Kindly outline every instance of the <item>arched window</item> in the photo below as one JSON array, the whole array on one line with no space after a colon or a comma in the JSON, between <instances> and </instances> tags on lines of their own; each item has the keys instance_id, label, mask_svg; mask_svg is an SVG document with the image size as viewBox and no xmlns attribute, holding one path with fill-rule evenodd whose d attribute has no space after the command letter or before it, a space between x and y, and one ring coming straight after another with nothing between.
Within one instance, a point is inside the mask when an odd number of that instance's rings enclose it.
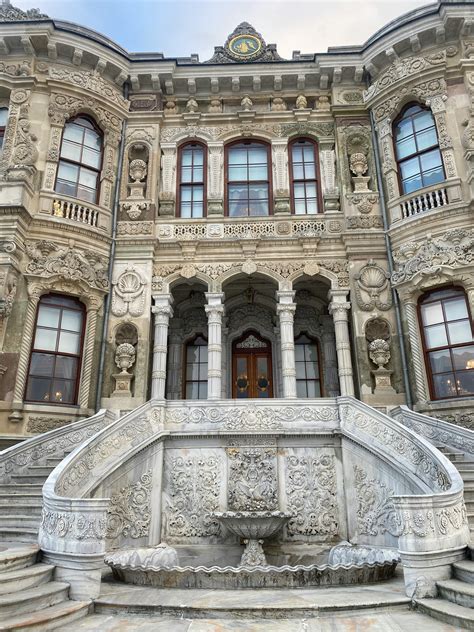
<instances>
[{"instance_id":1,"label":"arched window","mask_svg":"<svg viewBox=\"0 0 474 632\"><path fill-rule=\"evenodd\" d=\"M0 150L1 150L3 146L6 127L8 119L8 108L0 108Z\"/></svg>"},{"instance_id":2,"label":"arched window","mask_svg":"<svg viewBox=\"0 0 474 632\"><path fill-rule=\"evenodd\" d=\"M407 105L394 123L393 127L395 148L401 191L402 195L410 193L424 187L436 184L445 180L445 175L440 151L435 123L431 110L425 108L418 104Z\"/></svg>"},{"instance_id":3,"label":"arched window","mask_svg":"<svg viewBox=\"0 0 474 632\"><path fill-rule=\"evenodd\" d=\"M26 390L25 401L61 404L75 404L77 400L81 363L85 317L84 305L76 299L59 295L51 294L42 297L39 303L34 339L31 354Z\"/></svg>"},{"instance_id":4,"label":"arched window","mask_svg":"<svg viewBox=\"0 0 474 632\"><path fill-rule=\"evenodd\" d=\"M317 150L316 143L311 140L302 138L294 140L289 144L289 158L291 189L291 194L292 212L298 215L305 214L315 214L320 210L321 206L320 201L319 170Z\"/></svg>"},{"instance_id":5,"label":"arched window","mask_svg":"<svg viewBox=\"0 0 474 632\"><path fill-rule=\"evenodd\" d=\"M295 354L296 374L297 396L304 398L321 397L322 390L321 387L321 375L320 368L319 347L317 341L305 334L301 334L295 340Z\"/></svg>"},{"instance_id":6,"label":"arched window","mask_svg":"<svg viewBox=\"0 0 474 632\"><path fill-rule=\"evenodd\" d=\"M185 399L207 399L208 359L208 344L206 339L202 335L198 335L186 345L185 390Z\"/></svg>"},{"instance_id":7,"label":"arched window","mask_svg":"<svg viewBox=\"0 0 474 632\"><path fill-rule=\"evenodd\" d=\"M450 287L431 292L422 297L419 306L427 372L429 379L432 399L440 399L468 396L474 394L474 342L472 324L464 291L458 288Z\"/></svg>"},{"instance_id":8,"label":"arched window","mask_svg":"<svg viewBox=\"0 0 474 632\"><path fill-rule=\"evenodd\" d=\"M102 153L103 139L102 134L93 121L82 114L65 124L62 140L55 191L93 203L98 203L100 182L99 178L102 162Z\"/></svg>"},{"instance_id":9,"label":"arched window","mask_svg":"<svg viewBox=\"0 0 474 632\"><path fill-rule=\"evenodd\" d=\"M227 214L231 217L262 216L270 215L271 210L271 180L270 159L270 149L267 143L256 141L242 141L226 146L226 162Z\"/></svg>"},{"instance_id":10,"label":"arched window","mask_svg":"<svg viewBox=\"0 0 474 632\"><path fill-rule=\"evenodd\" d=\"M196 142L188 143L180 147L178 161L179 166L178 177L178 202L177 206L179 216L183 218L201 218L205 216L206 201L207 150L205 146Z\"/></svg>"}]
</instances>

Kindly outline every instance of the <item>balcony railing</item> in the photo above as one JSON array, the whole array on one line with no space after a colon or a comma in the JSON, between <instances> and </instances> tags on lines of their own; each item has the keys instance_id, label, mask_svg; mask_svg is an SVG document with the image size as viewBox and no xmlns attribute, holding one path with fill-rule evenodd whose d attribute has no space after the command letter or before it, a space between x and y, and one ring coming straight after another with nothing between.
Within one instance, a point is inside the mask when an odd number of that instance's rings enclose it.
<instances>
[{"instance_id":1,"label":"balcony railing","mask_svg":"<svg viewBox=\"0 0 474 632\"><path fill-rule=\"evenodd\" d=\"M55 198L52 203L51 216L63 218L94 227L98 227L99 219L99 211L82 204L57 198Z\"/></svg>"},{"instance_id":2,"label":"balcony railing","mask_svg":"<svg viewBox=\"0 0 474 632\"><path fill-rule=\"evenodd\" d=\"M400 204L402 216L405 219L419 214L445 206L449 203L446 186L421 192L408 199L404 199Z\"/></svg>"}]
</instances>

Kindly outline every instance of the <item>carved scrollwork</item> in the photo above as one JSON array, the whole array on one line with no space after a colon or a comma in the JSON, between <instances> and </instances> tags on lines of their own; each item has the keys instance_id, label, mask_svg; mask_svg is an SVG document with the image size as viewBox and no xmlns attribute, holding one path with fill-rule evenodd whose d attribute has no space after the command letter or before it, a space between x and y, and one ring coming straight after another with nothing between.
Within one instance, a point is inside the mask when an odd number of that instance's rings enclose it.
<instances>
[{"instance_id":1,"label":"carved scrollwork","mask_svg":"<svg viewBox=\"0 0 474 632\"><path fill-rule=\"evenodd\" d=\"M376 536L380 534L389 533L397 538L403 531L402 521L391 499L396 493L379 479L370 478L366 471L358 465L354 465L354 481L357 503L357 518L358 530L360 534Z\"/></svg>"},{"instance_id":2,"label":"carved scrollwork","mask_svg":"<svg viewBox=\"0 0 474 632\"><path fill-rule=\"evenodd\" d=\"M107 510L107 528L106 537L110 539L114 539L121 536L125 538L129 537L135 539L148 536L151 518L151 508L150 504L152 487L152 470L150 469L142 475L138 481L125 486L111 496L109 506Z\"/></svg>"}]
</instances>

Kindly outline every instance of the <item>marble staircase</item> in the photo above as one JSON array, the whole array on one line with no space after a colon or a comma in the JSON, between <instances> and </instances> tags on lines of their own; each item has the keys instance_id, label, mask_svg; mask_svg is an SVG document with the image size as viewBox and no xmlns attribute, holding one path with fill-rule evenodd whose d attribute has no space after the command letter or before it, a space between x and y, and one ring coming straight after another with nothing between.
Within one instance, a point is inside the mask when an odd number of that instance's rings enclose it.
<instances>
[{"instance_id":1,"label":"marble staircase","mask_svg":"<svg viewBox=\"0 0 474 632\"><path fill-rule=\"evenodd\" d=\"M448 448L444 446L437 446L440 451L444 453L446 457L450 459L460 473L464 483L464 498L471 536L474 541L474 460L467 454L459 450L455 450L454 448Z\"/></svg>"},{"instance_id":2,"label":"marble staircase","mask_svg":"<svg viewBox=\"0 0 474 632\"><path fill-rule=\"evenodd\" d=\"M90 601L69 601L69 583L53 581L54 566L37 562L39 547L35 544L16 543L3 543L0 547L0 631L51 630L63 626L86 616L90 609Z\"/></svg>"},{"instance_id":3,"label":"marble staircase","mask_svg":"<svg viewBox=\"0 0 474 632\"><path fill-rule=\"evenodd\" d=\"M49 475L62 459L58 458L47 459L44 465L30 465L25 473L20 473L11 476L10 482L0 484L0 541L13 540L19 542L37 542L38 531L41 520L42 504L42 487ZM65 452L65 456L70 452Z\"/></svg>"}]
</instances>

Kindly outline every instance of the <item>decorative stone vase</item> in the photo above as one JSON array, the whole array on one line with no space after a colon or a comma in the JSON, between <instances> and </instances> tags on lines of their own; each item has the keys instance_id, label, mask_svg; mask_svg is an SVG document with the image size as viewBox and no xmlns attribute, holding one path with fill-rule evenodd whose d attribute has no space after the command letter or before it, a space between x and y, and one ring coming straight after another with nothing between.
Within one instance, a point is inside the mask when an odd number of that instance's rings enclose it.
<instances>
[{"instance_id":1,"label":"decorative stone vase","mask_svg":"<svg viewBox=\"0 0 474 632\"><path fill-rule=\"evenodd\" d=\"M145 161L140 159L135 159L130 162L129 167L129 174L132 181L136 183L144 180L147 174L147 165Z\"/></svg>"},{"instance_id":2,"label":"decorative stone vase","mask_svg":"<svg viewBox=\"0 0 474 632\"><path fill-rule=\"evenodd\" d=\"M121 369L122 373L128 373L127 369L131 368L135 361L136 353L135 349L132 344L127 343L123 343L117 346L115 357L115 362L117 366Z\"/></svg>"},{"instance_id":3,"label":"decorative stone vase","mask_svg":"<svg viewBox=\"0 0 474 632\"><path fill-rule=\"evenodd\" d=\"M361 177L366 173L368 169L368 165L366 156L361 152L357 152L350 155L350 168L353 174L357 177Z\"/></svg>"},{"instance_id":4,"label":"decorative stone vase","mask_svg":"<svg viewBox=\"0 0 474 632\"><path fill-rule=\"evenodd\" d=\"M379 367L377 368L383 368L389 361L391 356L389 343L385 340L381 339L375 339L368 345L370 359Z\"/></svg>"}]
</instances>

